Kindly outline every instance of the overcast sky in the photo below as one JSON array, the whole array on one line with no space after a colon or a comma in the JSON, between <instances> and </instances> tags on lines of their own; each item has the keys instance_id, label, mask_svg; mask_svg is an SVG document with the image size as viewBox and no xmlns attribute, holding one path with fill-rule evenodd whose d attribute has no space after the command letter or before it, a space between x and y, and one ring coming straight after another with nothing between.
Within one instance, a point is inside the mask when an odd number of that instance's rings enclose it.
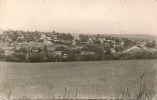
<instances>
[{"instance_id":1,"label":"overcast sky","mask_svg":"<svg viewBox=\"0 0 157 100\"><path fill-rule=\"evenodd\" d=\"M28 30L33 31L37 30L42 31L52 31L70 33L79 33L112 34L157 34L157 0L1 0L1 29L5 29L22 30L26 31Z\"/></svg>"}]
</instances>

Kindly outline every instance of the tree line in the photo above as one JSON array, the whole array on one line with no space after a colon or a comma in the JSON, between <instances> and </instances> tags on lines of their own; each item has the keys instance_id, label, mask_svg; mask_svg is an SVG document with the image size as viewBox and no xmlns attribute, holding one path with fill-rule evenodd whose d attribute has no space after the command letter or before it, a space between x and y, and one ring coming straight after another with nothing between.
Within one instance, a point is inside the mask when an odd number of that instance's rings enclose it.
<instances>
[{"instance_id":1,"label":"tree line","mask_svg":"<svg viewBox=\"0 0 157 100\"><path fill-rule=\"evenodd\" d=\"M29 56L29 51L25 48L24 47L19 49L20 50L15 50L13 54L11 55L5 56L2 49L1 51L0 49L0 57L1 61L14 62L57 62L55 61L59 62L76 61L95 61L110 60L133 59L156 59L157 57L157 52L151 53L147 51L143 50L135 52L119 53L113 54L108 48L104 53L104 47L101 45L87 45L89 46L84 46L81 50L79 49L73 49L67 48L63 46L58 47L54 50L58 51L62 51L62 55L60 56L54 56L53 51L49 51L45 45L43 49L39 48L37 49L38 51L37 53L35 52L30 55ZM93 52L95 53L91 55L89 54L85 55L81 55L82 50L83 51L88 52ZM66 54L66 57L63 56L63 54Z\"/></svg>"}]
</instances>

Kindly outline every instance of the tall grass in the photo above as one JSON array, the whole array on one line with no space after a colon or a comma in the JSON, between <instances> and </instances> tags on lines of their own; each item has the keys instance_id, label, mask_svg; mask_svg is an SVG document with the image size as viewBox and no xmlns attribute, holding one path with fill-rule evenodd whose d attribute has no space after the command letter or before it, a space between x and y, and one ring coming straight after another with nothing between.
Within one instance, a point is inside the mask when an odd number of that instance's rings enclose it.
<instances>
[{"instance_id":1,"label":"tall grass","mask_svg":"<svg viewBox=\"0 0 157 100\"><path fill-rule=\"evenodd\" d=\"M145 77L146 70L145 70L140 77L140 78L139 82L135 83L136 84L138 85L136 87L137 91L134 91L136 98L133 98L133 94L134 95L132 91L131 92L132 88L130 85L132 84L129 84L125 87L123 87L123 83L124 85L128 84L126 83L121 82L122 86L117 87L117 90L115 91L117 95L117 96L113 98L120 99L135 99L139 100L146 99L153 99L154 94L155 96L155 91L151 90L147 85L148 81L144 80L144 75ZM46 84L41 85L39 84L38 83L37 90L40 90L41 88L42 96L42 97L38 95L37 94L37 99L80 99L79 95L80 95L78 91L78 87L74 88L76 89L71 90L67 87L66 87L63 89L58 89L60 93L59 94L55 92L56 90L53 85L51 81L47 79L45 81L43 78L43 82L44 80ZM12 85L8 86L6 85L3 89L3 90L7 89L8 91L8 97L6 98L11 99L11 97L13 90ZM104 89L105 94L103 95L107 97L111 94L110 93L109 91L107 91L108 84ZM20 96L19 99L24 98L30 98L25 96ZM105 78L105 79L104 83L108 81L110 81ZM69 94L71 91L74 95ZM104 99L106 99L105 97ZM60 91L61 90L63 91ZM87 96L88 98L88 95Z\"/></svg>"},{"instance_id":2,"label":"tall grass","mask_svg":"<svg viewBox=\"0 0 157 100\"><path fill-rule=\"evenodd\" d=\"M102 99L106 99L110 98L115 99L154 99L152 98L156 95L155 93L155 89L153 89L154 85L154 78L156 67L147 67L151 64L147 64L143 62L137 63L131 65L139 64L139 65L131 67L126 67L124 66L129 63L118 64L120 63L108 64L109 62L101 63L103 62L95 63L96 67L92 67L92 62L87 64L79 65L75 67L67 67L68 65L67 63L66 67L59 67L62 65L58 65L58 66L51 69L51 65L52 66L57 66L55 65L56 64L52 65L54 63L50 63L50 65L45 64L38 68L36 67L32 67L28 68L27 66L25 70L21 69L21 64L20 67L16 67L17 65L13 68L12 72L12 67L8 68L9 71L6 77L4 77L4 80L0 88L0 93L4 93L5 92L4 96L9 99L25 98L40 99L94 99L98 98ZM7 78L7 77L11 79L8 83L5 78ZM71 66L73 66L77 63L73 64L71 63L70 62ZM22 74L26 72L28 72L24 75ZM119 66L114 66L117 64ZM12 85L13 82L15 86ZM18 84L19 86L21 88L18 88ZM105 66L103 67L104 64L106 64ZM46 66L50 66L50 67L46 67ZM97 64L102 63L99 65ZM14 71L19 70L16 72Z\"/></svg>"},{"instance_id":3,"label":"tall grass","mask_svg":"<svg viewBox=\"0 0 157 100\"><path fill-rule=\"evenodd\" d=\"M139 100L140 98L140 100L145 99L150 99L152 100L154 95L155 95L155 92L152 90L148 89L146 82L141 80L141 83L140 81L137 87L137 91L135 92L134 90L136 97L137 98L133 98L133 94L132 94L133 92L131 91L131 87L122 88L117 91L116 92L117 96L112 98L119 99L135 99ZM61 89L65 91L60 91L60 93L59 94L54 91L55 90L57 89L53 89L52 85L48 85L50 86L48 88L45 86L41 86L40 88L42 87L42 91L41 91L43 95L41 96L37 95L37 99L79 99L81 98L77 95L80 95L78 91L78 88L76 88L73 90L71 90L66 87L63 89ZM8 92L8 97L6 98L11 99L12 99L11 97L13 90L13 89L11 86ZM104 96L108 97L110 94L110 92L107 92L105 89L105 93ZM24 98L30 98L25 96L20 96L19 99ZM46 88L48 89L51 91L47 91L45 90ZM71 96L73 95L68 93L72 93L75 95ZM90 96L86 94L86 97L88 97ZM108 98L104 98L102 99L106 99ZM94 97L93 99L95 99Z\"/></svg>"}]
</instances>

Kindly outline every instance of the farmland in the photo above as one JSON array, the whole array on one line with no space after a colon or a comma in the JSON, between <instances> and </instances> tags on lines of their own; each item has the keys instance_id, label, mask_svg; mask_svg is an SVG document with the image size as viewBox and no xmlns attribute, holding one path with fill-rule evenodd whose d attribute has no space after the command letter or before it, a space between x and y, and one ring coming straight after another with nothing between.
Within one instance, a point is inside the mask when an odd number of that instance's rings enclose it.
<instances>
[{"instance_id":1,"label":"farmland","mask_svg":"<svg viewBox=\"0 0 157 100\"><path fill-rule=\"evenodd\" d=\"M156 93L156 76L157 65L156 60L118 60L114 61L106 61L84 62L61 62L39 63L19 63L1 62L1 69L0 98L6 98L15 99L19 98L26 99L26 98L41 99L41 98L46 99L52 98L53 99L67 99L71 98L73 99L78 98L82 99L91 98L91 99L98 98L102 99L103 98L130 98L134 99L139 98L149 98L151 99L155 97Z\"/></svg>"}]
</instances>

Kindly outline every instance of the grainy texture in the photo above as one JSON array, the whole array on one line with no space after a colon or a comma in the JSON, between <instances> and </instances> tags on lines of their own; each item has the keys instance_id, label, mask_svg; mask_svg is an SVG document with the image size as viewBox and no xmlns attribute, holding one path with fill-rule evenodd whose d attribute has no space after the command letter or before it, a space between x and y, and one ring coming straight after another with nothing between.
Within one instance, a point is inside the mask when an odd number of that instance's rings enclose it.
<instances>
[{"instance_id":1,"label":"grainy texture","mask_svg":"<svg viewBox=\"0 0 157 100\"><path fill-rule=\"evenodd\" d=\"M0 98L20 98L24 99L29 98L37 99L46 98L46 99L53 98L59 99L80 98L98 98L134 98L132 99L141 98L155 98L156 80L157 60L118 60L116 61L106 61L84 62L63 62L41 63L16 63L2 62L1 65L2 74L0 88Z\"/></svg>"}]
</instances>

